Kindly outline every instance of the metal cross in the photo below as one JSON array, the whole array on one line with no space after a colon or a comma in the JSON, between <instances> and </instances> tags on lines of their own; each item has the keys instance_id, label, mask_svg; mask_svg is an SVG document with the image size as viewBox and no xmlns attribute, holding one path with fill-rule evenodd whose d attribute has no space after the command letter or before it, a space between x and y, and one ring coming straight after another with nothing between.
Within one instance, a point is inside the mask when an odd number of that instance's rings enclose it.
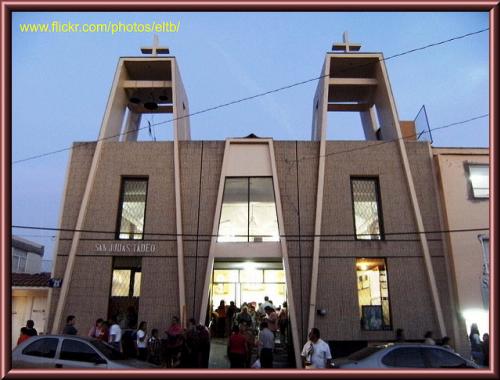
<instances>
[{"instance_id":1,"label":"metal cross","mask_svg":"<svg viewBox=\"0 0 500 380\"><path fill-rule=\"evenodd\" d=\"M359 51L361 46L361 44L349 42L348 37L348 33L346 30L343 34L343 43L334 43L332 47L333 52L334 51L343 51L347 52L354 51Z\"/></svg>"},{"instance_id":2,"label":"metal cross","mask_svg":"<svg viewBox=\"0 0 500 380\"><path fill-rule=\"evenodd\" d=\"M156 56L159 54L169 54L169 50L168 47L160 47L159 44L159 40L158 35L155 34L153 39L153 43L152 47L142 47L140 51L144 54L153 54L151 55Z\"/></svg>"}]
</instances>

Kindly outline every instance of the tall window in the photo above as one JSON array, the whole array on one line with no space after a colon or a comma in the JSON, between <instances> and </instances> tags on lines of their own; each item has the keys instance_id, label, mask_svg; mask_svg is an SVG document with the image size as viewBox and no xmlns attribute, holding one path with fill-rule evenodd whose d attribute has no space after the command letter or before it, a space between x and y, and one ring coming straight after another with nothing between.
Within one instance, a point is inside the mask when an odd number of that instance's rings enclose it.
<instances>
[{"instance_id":1,"label":"tall window","mask_svg":"<svg viewBox=\"0 0 500 380\"><path fill-rule=\"evenodd\" d=\"M481 282L481 288L484 308L489 309L489 276L490 270L489 272L490 267L489 258L489 235L479 235L478 238L481 243L482 247L483 255L482 275Z\"/></svg>"},{"instance_id":2,"label":"tall window","mask_svg":"<svg viewBox=\"0 0 500 380\"><path fill-rule=\"evenodd\" d=\"M387 275L385 259L375 258L360 258L356 260L356 267L358 298L360 311L361 325L363 330L382 330L391 329L391 324Z\"/></svg>"},{"instance_id":3,"label":"tall window","mask_svg":"<svg viewBox=\"0 0 500 380\"><path fill-rule=\"evenodd\" d=\"M378 180L375 178L351 178L351 185L353 205L354 223L355 227L356 239L375 240L383 239L383 226L380 208L380 201Z\"/></svg>"},{"instance_id":4,"label":"tall window","mask_svg":"<svg viewBox=\"0 0 500 380\"><path fill-rule=\"evenodd\" d=\"M124 178L122 181L119 211L119 220L118 225L119 229L117 239L143 239L146 198L148 180L144 178Z\"/></svg>"},{"instance_id":5,"label":"tall window","mask_svg":"<svg viewBox=\"0 0 500 380\"><path fill-rule=\"evenodd\" d=\"M489 198L489 165L469 165L469 178L472 188L472 193L474 198Z\"/></svg>"},{"instance_id":6,"label":"tall window","mask_svg":"<svg viewBox=\"0 0 500 380\"><path fill-rule=\"evenodd\" d=\"M279 234L273 184L272 178L268 177L240 177L236 178L226 178L219 227L218 242L254 242L279 241Z\"/></svg>"}]
</instances>

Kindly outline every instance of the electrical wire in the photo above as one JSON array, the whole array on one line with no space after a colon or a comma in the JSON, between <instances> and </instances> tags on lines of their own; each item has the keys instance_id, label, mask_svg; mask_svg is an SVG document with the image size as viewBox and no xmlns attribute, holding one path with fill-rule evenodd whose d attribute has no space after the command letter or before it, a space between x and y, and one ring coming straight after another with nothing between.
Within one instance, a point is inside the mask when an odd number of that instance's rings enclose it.
<instances>
[{"instance_id":1,"label":"electrical wire","mask_svg":"<svg viewBox=\"0 0 500 380\"><path fill-rule=\"evenodd\" d=\"M458 229L442 230L418 231L392 232L384 232L383 236L415 235L426 234L453 233L457 233L481 231L489 230L488 226L483 228ZM59 228L50 227L28 226L13 225L12 228L21 229L50 231L71 232L87 233L106 234L116 234L116 231L91 230ZM285 234L283 235L279 235L280 238L301 238L306 237L313 238L318 237L322 238L339 237L349 237L372 236L374 234L322 234L318 235L312 234ZM143 232L142 236L164 236L175 237L179 236L192 237L208 237L212 238L217 237L224 237L224 235L200 234L156 233L148 232L150 233ZM257 235L260 237L271 237L271 235ZM247 237L247 235L233 235L236 237L242 236Z\"/></svg>"},{"instance_id":2,"label":"electrical wire","mask_svg":"<svg viewBox=\"0 0 500 380\"><path fill-rule=\"evenodd\" d=\"M275 93L299 86L308 83L313 82L328 76L330 74L326 74L302 81L257 94L232 101L191 113L184 115L151 125L152 126L162 125L193 116L216 110L222 108ZM377 61L371 62L357 66L353 66L348 68L350 70L379 62L386 61L409 54L454 41L482 33L489 30L489 28L485 28L480 30L433 43L392 55L386 58L382 58ZM64 148L44 153L13 161L12 164L16 164L46 157L55 154L70 150L72 150L74 146ZM79 145L92 144L96 142L115 138L130 133L135 133L140 130L148 127L146 126L132 131L128 131L110 136L101 138L91 142L84 142L77 144Z\"/></svg>"}]
</instances>

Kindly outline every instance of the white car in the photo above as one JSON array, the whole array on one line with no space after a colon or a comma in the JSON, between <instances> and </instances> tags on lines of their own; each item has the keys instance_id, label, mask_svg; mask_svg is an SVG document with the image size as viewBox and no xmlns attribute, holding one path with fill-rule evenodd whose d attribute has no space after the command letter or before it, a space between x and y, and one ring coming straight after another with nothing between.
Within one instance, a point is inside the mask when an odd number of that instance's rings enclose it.
<instances>
[{"instance_id":1,"label":"white car","mask_svg":"<svg viewBox=\"0 0 500 380\"><path fill-rule=\"evenodd\" d=\"M81 368L100 369L111 368L115 369L138 368L160 368L157 366L147 362L134 359L128 359L121 353L108 344L96 339L69 335L42 335L31 337L17 346L12 353L12 368Z\"/></svg>"},{"instance_id":2,"label":"white car","mask_svg":"<svg viewBox=\"0 0 500 380\"><path fill-rule=\"evenodd\" d=\"M458 354L450 350L436 345L403 343L391 344L372 346L357 351L345 358L334 360L333 368L350 369L358 369L377 368L386 369L409 368L478 368L480 367L473 362L462 357Z\"/></svg>"}]
</instances>

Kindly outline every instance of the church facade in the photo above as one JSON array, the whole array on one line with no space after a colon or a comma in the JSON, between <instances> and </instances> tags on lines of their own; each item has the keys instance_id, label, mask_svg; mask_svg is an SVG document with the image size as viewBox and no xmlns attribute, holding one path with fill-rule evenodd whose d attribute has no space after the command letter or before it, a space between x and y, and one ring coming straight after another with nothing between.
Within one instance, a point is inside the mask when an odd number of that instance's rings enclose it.
<instances>
[{"instance_id":1,"label":"church facade","mask_svg":"<svg viewBox=\"0 0 500 380\"><path fill-rule=\"evenodd\" d=\"M74 143L67 172L53 277L63 279L61 288L51 290L48 327L55 334L62 330L66 315L75 314L82 332L98 318L125 314L131 309L152 328L165 329L174 314L184 322L193 316L203 324L220 301L262 302L266 295L277 305L288 304L295 362L300 364L300 350L311 327L318 327L324 340L339 348L394 340L396 328L404 329L407 340L421 340L426 331L433 331L435 337L453 336L456 313L450 291L447 250L441 231L440 204L429 142L415 140L414 125L399 120L382 54L356 52L360 47L346 45L326 54L313 104L312 141L279 141L252 135L220 141L192 141L189 128L189 105L175 57L158 55L120 58L97 142ZM326 134L327 126L328 112L360 112L366 141L327 141ZM141 116L148 113L172 113L173 141L137 141Z\"/></svg>"}]
</instances>

